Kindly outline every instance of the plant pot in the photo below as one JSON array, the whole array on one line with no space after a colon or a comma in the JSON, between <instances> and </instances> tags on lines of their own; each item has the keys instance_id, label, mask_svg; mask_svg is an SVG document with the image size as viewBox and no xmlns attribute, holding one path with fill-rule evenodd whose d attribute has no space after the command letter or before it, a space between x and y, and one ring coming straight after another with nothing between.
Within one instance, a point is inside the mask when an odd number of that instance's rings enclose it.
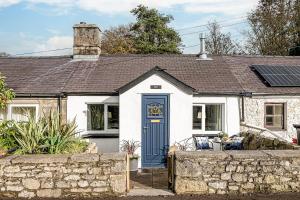
<instances>
[{"instance_id":1,"label":"plant pot","mask_svg":"<svg viewBox=\"0 0 300 200\"><path fill-rule=\"evenodd\" d=\"M130 160L130 171L137 171L138 169L138 157L131 157Z\"/></svg>"}]
</instances>

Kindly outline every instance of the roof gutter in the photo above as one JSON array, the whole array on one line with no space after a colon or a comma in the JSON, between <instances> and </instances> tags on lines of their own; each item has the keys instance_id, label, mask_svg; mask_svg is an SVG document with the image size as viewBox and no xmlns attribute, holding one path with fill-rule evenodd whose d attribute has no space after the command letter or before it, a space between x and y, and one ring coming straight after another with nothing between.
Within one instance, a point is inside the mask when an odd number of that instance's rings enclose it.
<instances>
[{"instance_id":1,"label":"roof gutter","mask_svg":"<svg viewBox=\"0 0 300 200\"><path fill-rule=\"evenodd\" d=\"M252 96L300 96L300 93L252 93Z\"/></svg>"},{"instance_id":2,"label":"roof gutter","mask_svg":"<svg viewBox=\"0 0 300 200\"><path fill-rule=\"evenodd\" d=\"M65 92L64 95L69 96L119 96L119 93L117 92Z\"/></svg>"},{"instance_id":3,"label":"roof gutter","mask_svg":"<svg viewBox=\"0 0 300 200\"><path fill-rule=\"evenodd\" d=\"M241 93L239 92L225 92L221 93L220 91L220 93L210 92L211 93L203 92L196 92L192 95L195 96L241 96Z\"/></svg>"},{"instance_id":4,"label":"roof gutter","mask_svg":"<svg viewBox=\"0 0 300 200\"><path fill-rule=\"evenodd\" d=\"M61 96L64 94L62 93L16 93L16 98L25 97L45 97L43 98L48 97L55 97L55 98L59 96Z\"/></svg>"}]
</instances>

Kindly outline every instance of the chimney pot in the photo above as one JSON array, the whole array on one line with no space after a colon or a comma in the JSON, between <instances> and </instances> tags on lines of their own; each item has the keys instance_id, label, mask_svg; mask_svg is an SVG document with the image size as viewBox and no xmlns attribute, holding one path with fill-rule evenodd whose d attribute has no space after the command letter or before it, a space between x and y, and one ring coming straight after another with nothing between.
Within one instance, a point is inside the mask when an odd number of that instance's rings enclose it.
<instances>
[{"instance_id":1,"label":"chimney pot","mask_svg":"<svg viewBox=\"0 0 300 200\"><path fill-rule=\"evenodd\" d=\"M96 60L98 59L101 52L101 37L100 35L101 31L97 25L93 24L88 24L84 22L80 22L79 24L75 24L73 27L74 33L73 54L73 58L76 60Z\"/></svg>"},{"instance_id":2,"label":"chimney pot","mask_svg":"<svg viewBox=\"0 0 300 200\"><path fill-rule=\"evenodd\" d=\"M205 48L205 35L204 33L200 33L199 37L200 41L200 51L199 58L196 60L212 60L212 59L207 57L207 53L208 53Z\"/></svg>"}]
</instances>

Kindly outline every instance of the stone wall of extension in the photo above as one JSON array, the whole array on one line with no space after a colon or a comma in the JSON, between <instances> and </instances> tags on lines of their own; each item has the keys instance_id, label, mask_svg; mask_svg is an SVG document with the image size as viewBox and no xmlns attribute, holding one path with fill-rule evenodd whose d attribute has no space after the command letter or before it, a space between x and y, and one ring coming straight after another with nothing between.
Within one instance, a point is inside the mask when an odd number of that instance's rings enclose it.
<instances>
[{"instance_id":1,"label":"stone wall of extension","mask_svg":"<svg viewBox=\"0 0 300 200\"><path fill-rule=\"evenodd\" d=\"M262 151L208 151L186 152L175 151L173 164L174 168L174 177L173 175L174 191L178 194L183 194L187 193L194 194L216 194L245 193L286 192L300 192L300 150L264 150Z\"/></svg>"},{"instance_id":2,"label":"stone wall of extension","mask_svg":"<svg viewBox=\"0 0 300 200\"><path fill-rule=\"evenodd\" d=\"M58 98L19 98L21 97L11 100L13 101L8 104L11 105L15 104L22 105L30 104L33 105L38 105L39 110L38 111L39 115L42 115L47 114L51 111L58 111ZM61 118L63 122L66 122L67 120L67 100L66 98L62 98L61 101ZM7 116L7 110L4 110L3 115L3 119L8 119ZM69 119L72 120L74 119Z\"/></svg>"},{"instance_id":3,"label":"stone wall of extension","mask_svg":"<svg viewBox=\"0 0 300 200\"><path fill-rule=\"evenodd\" d=\"M294 96L284 97L280 96L276 97L260 96L254 96L256 97L248 98L244 98L244 111L245 123L248 124L264 128L264 120L265 104L268 103L283 103L285 106L285 118L286 116L285 122L286 122L285 126L285 130L281 131L274 131L280 133L283 137L288 138L296 137L296 130L293 126L293 124L299 124L300 120L300 100L299 96Z\"/></svg>"},{"instance_id":4,"label":"stone wall of extension","mask_svg":"<svg viewBox=\"0 0 300 200\"><path fill-rule=\"evenodd\" d=\"M71 196L82 197L89 197L107 195L123 195L126 191L127 175L127 155L122 153L114 153L112 154L87 154L65 155L35 155L13 156L0 159L0 197L18 197L29 198L38 197L42 198L47 197L54 197L54 198Z\"/></svg>"}]
</instances>

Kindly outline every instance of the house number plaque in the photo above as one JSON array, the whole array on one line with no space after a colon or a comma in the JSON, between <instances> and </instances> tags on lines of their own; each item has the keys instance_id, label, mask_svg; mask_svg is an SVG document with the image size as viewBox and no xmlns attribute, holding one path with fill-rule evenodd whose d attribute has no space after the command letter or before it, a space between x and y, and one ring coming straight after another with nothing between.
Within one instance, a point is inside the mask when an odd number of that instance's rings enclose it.
<instances>
[{"instance_id":1,"label":"house number plaque","mask_svg":"<svg viewBox=\"0 0 300 200\"><path fill-rule=\"evenodd\" d=\"M163 87L160 85L151 85L150 88L153 89L161 89Z\"/></svg>"}]
</instances>

